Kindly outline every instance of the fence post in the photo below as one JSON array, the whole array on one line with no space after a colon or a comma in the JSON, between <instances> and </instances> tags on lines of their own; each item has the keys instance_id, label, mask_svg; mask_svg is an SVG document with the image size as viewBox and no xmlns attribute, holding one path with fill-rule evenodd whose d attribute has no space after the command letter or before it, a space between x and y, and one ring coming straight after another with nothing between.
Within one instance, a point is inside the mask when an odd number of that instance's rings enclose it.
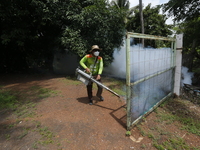
<instances>
[{"instance_id":1,"label":"fence post","mask_svg":"<svg viewBox=\"0 0 200 150\"><path fill-rule=\"evenodd\" d=\"M183 38L183 34L180 34L176 35L176 63L175 61L176 65L175 72L174 89L174 92L178 97L180 94L181 78L181 74L182 60L182 54Z\"/></svg>"},{"instance_id":2,"label":"fence post","mask_svg":"<svg viewBox=\"0 0 200 150\"><path fill-rule=\"evenodd\" d=\"M126 38L126 95L127 111L127 130L130 130L131 124L131 99L130 95L131 95L130 78L130 36L128 32L127 31Z\"/></svg>"}]
</instances>

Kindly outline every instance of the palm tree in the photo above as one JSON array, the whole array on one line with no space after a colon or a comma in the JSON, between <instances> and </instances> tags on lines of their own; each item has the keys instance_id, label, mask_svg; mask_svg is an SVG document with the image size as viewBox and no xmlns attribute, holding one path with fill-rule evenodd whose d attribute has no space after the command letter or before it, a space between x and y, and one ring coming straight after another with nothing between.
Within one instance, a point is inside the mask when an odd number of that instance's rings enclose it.
<instances>
[{"instance_id":1,"label":"palm tree","mask_svg":"<svg viewBox=\"0 0 200 150\"><path fill-rule=\"evenodd\" d=\"M130 4L129 0L113 0L111 1L111 5L112 5L118 8L119 10L120 8L120 11L124 12L125 10L124 23L126 24L130 15L131 15L133 11L130 9L129 11Z\"/></svg>"},{"instance_id":2,"label":"palm tree","mask_svg":"<svg viewBox=\"0 0 200 150\"><path fill-rule=\"evenodd\" d=\"M126 9L128 10L130 6L130 4L129 0L114 0L110 2L112 3L110 4L114 5L120 9L123 9L121 8Z\"/></svg>"}]
</instances>

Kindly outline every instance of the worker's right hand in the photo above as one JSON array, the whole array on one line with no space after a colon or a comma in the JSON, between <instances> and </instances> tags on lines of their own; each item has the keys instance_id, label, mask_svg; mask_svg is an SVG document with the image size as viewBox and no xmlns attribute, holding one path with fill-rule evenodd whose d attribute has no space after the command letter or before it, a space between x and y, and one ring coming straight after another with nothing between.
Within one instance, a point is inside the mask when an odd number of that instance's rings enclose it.
<instances>
[{"instance_id":1,"label":"worker's right hand","mask_svg":"<svg viewBox=\"0 0 200 150\"><path fill-rule=\"evenodd\" d=\"M89 73L90 73L90 69L88 68L86 68L86 72Z\"/></svg>"}]
</instances>

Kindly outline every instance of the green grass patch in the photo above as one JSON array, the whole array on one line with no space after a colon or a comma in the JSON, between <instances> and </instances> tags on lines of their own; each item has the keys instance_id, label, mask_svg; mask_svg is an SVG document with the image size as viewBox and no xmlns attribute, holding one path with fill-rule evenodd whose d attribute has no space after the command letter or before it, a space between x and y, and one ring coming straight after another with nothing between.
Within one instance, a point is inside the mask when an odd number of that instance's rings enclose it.
<instances>
[{"instance_id":1,"label":"green grass patch","mask_svg":"<svg viewBox=\"0 0 200 150\"><path fill-rule=\"evenodd\" d=\"M174 122L174 120L175 122L177 118L175 118L177 117L168 112L164 110L159 109L161 110L155 112L157 112L157 117L158 117L156 121L158 122L162 122L164 121L167 123L165 124L170 124Z\"/></svg>"},{"instance_id":2,"label":"green grass patch","mask_svg":"<svg viewBox=\"0 0 200 150\"><path fill-rule=\"evenodd\" d=\"M170 100L167 104L165 108L163 109L168 112L164 114L169 114L169 115L172 120L180 122L182 124L181 129L183 129L193 134L200 136L200 120L197 118L196 117L192 111L186 107L190 104L186 101L187 102L181 101L174 101ZM163 113L162 117L162 119L164 115ZM174 109L175 108L177 109Z\"/></svg>"},{"instance_id":3,"label":"green grass patch","mask_svg":"<svg viewBox=\"0 0 200 150\"><path fill-rule=\"evenodd\" d=\"M36 123L36 127L37 129L35 130L33 130L41 135L41 138L33 143L32 147L35 149L39 149L37 148L41 146L39 145L44 145L42 146L46 145L51 144L55 142L53 138L55 137L53 133L54 132L52 132L47 128L49 127L42 127L40 122L34 122Z\"/></svg>"},{"instance_id":4,"label":"green grass patch","mask_svg":"<svg viewBox=\"0 0 200 150\"><path fill-rule=\"evenodd\" d=\"M189 132L196 135L200 136L200 122L197 116L191 111L195 111L193 109L189 109L189 108L194 105L188 105L190 104L186 101L175 99L171 100L168 100L155 110L156 116L157 117L155 121L156 121L155 125L152 125L148 127L144 126L144 128L142 123L140 123L137 127L139 131L140 131L143 136L146 136L150 138L155 148L159 150L177 150L181 149L188 150L200 150L200 147L194 147L190 145L189 144L185 139L180 137L178 133L180 129L181 130L185 130L187 134ZM170 129L174 125L174 129L172 133ZM177 132L173 132L175 131L177 127Z\"/></svg>"},{"instance_id":5,"label":"green grass patch","mask_svg":"<svg viewBox=\"0 0 200 150\"><path fill-rule=\"evenodd\" d=\"M170 138L160 144L159 144L156 142L155 141L153 145L159 150L167 150L165 149L170 150L190 150L195 148L193 147L189 147L191 146L187 145L184 139L177 137L173 137L175 138Z\"/></svg>"},{"instance_id":6,"label":"green grass patch","mask_svg":"<svg viewBox=\"0 0 200 150\"><path fill-rule=\"evenodd\" d=\"M0 109L8 108L13 109L17 108L16 107L16 103L18 103L18 98L17 100L16 92L14 92L10 90L0 89Z\"/></svg>"},{"instance_id":7,"label":"green grass patch","mask_svg":"<svg viewBox=\"0 0 200 150\"><path fill-rule=\"evenodd\" d=\"M30 89L29 93L33 96L35 96L41 99L53 96L57 96L59 92L57 91L46 88L43 88L39 86L33 86L31 87L30 88Z\"/></svg>"},{"instance_id":8,"label":"green grass patch","mask_svg":"<svg viewBox=\"0 0 200 150\"><path fill-rule=\"evenodd\" d=\"M168 124L171 124L175 122L176 121L180 122L182 125L180 129L187 130L189 132L197 135L200 136L200 121L195 119L190 116L184 115L184 111L181 115L181 113L175 114L170 113L172 112L168 112L164 110L163 111L159 111L157 114L158 119L157 120L158 122L162 122L165 121L167 125Z\"/></svg>"},{"instance_id":9,"label":"green grass patch","mask_svg":"<svg viewBox=\"0 0 200 150\"><path fill-rule=\"evenodd\" d=\"M35 107L37 103L37 101L48 97L57 96L59 92L57 91L46 88L43 88L39 86L33 86L28 89L19 91L15 90L4 89L0 89L0 110L5 109L9 110L13 110L15 115L19 118L19 117L22 118L31 117L35 116Z\"/></svg>"},{"instance_id":10,"label":"green grass patch","mask_svg":"<svg viewBox=\"0 0 200 150\"><path fill-rule=\"evenodd\" d=\"M103 77L103 84L105 81L105 85L112 90L118 94L122 96L125 96L126 94L126 85L125 87L126 84L124 80L123 80L112 78L105 77L104 79Z\"/></svg>"},{"instance_id":11,"label":"green grass patch","mask_svg":"<svg viewBox=\"0 0 200 150\"><path fill-rule=\"evenodd\" d=\"M20 136L18 136L18 139L22 139L24 137L28 134L28 130L30 129L24 129Z\"/></svg>"},{"instance_id":12,"label":"green grass patch","mask_svg":"<svg viewBox=\"0 0 200 150\"><path fill-rule=\"evenodd\" d=\"M64 79L61 79L61 82L63 82L67 85L78 85L85 84L80 81L76 79L78 78L74 76L68 76Z\"/></svg>"},{"instance_id":13,"label":"green grass patch","mask_svg":"<svg viewBox=\"0 0 200 150\"><path fill-rule=\"evenodd\" d=\"M200 121L198 120L194 120L191 118L184 118L178 117L177 119L183 124L181 128L182 129L187 130L189 132L197 135L200 136L200 129L199 131L200 127Z\"/></svg>"}]
</instances>

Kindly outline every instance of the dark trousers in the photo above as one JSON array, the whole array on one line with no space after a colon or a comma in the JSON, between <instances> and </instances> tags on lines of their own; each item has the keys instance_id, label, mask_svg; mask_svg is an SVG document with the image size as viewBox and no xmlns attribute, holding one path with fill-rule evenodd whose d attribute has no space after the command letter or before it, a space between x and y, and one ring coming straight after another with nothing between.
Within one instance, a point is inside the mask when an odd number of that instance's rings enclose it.
<instances>
[{"instance_id":1,"label":"dark trousers","mask_svg":"<svg viewBox=\"0 0 200 150\"><path fill-rule=\"evenodd\" d=\"M93 96L92 88L93 86L93 82L90 81L88 85L87 86L87 91L88 97L90 100ZM98 89L96 95L96 96L100 97L102 93L103 89L104 88L100 87L97 83L97 87ZM100 80L96 80L100 82L101 82L101 78Z\"/></svg>"}]
</instances>

